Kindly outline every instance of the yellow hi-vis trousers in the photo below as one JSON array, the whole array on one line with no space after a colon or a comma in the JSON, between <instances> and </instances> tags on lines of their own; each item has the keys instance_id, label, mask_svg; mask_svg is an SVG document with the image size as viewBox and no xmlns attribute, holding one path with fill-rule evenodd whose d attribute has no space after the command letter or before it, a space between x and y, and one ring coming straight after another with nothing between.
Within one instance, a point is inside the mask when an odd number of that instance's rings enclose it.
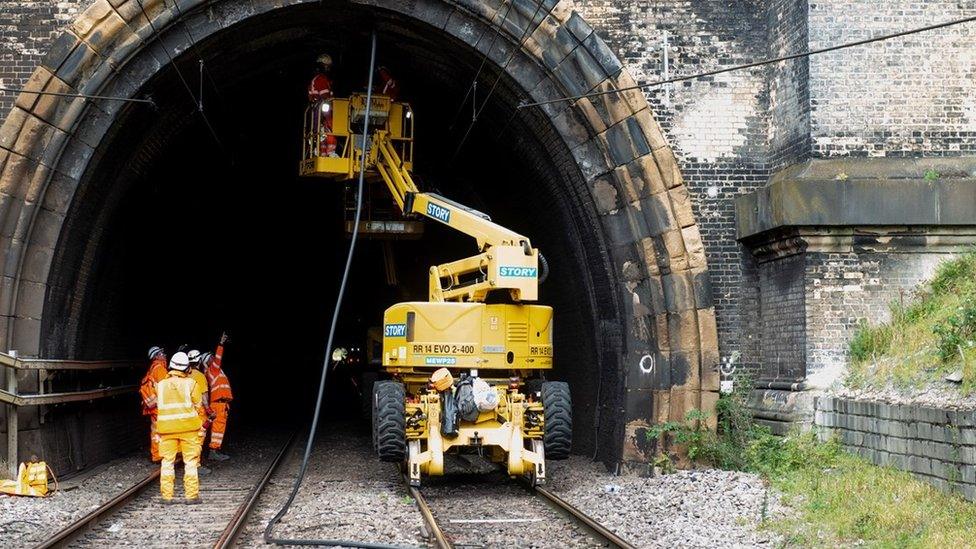
<instances>
[{"instance_id":1,"label":"yellow hi-vis trousers","mask_svg":"<svg viewBox=\"0 0 976 549\"><path fill-rule=\"evenodd\" d=\"M161 496L165 500L171 500L174 496L175 472L175 461L177 454L182 453L184 466L183 482L184 486L184 494L187 499L194 499L199 497L199 488L198 469L202 447L202 441L197 431L168 434L160 435L159 451L162 456L160 475Z\"/></svg>"}]
</instances>

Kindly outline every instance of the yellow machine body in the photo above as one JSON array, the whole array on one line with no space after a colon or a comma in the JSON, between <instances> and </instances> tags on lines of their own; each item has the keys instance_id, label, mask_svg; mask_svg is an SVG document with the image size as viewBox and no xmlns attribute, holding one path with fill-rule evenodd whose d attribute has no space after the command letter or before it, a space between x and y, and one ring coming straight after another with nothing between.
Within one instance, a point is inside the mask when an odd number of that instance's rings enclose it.
<instances>
[{"instance_id":1,"label":"yellow machine body","mask_svg":"<svg viewBox=\"0 0 976 549\"><path fill-rule=\"evenodd\" d=\"M528 238L493 222L487 215L438 195L420 191L413 179L413 112L408 104L391 101L389 97L374 95L367 107L366 94L355 94L349 98L311 104L306 111L304 150L300 174L348 182L362 173L365 179L385 188L407 221L420 216L448 226L475 239L477 255L429 268L429 302L401 302L385 310L382 337L382 370L404 386L407 463L411 483L419 485L421 476L444 474L444 453L466 447L479 449L494 461L507 464L509 475L529 475L538 483L545 478L544 419L543 404L524 390L523 383L553 366L553 312L551 307L524 303L538 300L540 255ZM497 395L497 407L480 413L475 421L461 420L451 437L441 434L442 400L452 389L440 393L429 384L432 373L446 367L455 379L465 375L485 381ZM323 157L321 143L329 137L335 137L336 154ZM494 293L506 294L510 303L488 304L484 302ZM331 128L325 126L323 109L331 112ZM366 151L362 151L362 134L368 135ZM370 127L362 127L368 110Z\"/></svg>"},{"instance_id":2,"label":"yellow machine body","mask_svg":"<svg viewBox=\"0 0 976 549\"><path fill-rule=\"evenodd\" d=\"M464 371L477 370L486 377L511 377L507 372L546 369L552 368L552 307L537 305L493 304L457 302L406 302L397 304L387 309L384 316L383 367L391 374L422 374L424 381L437 368L459 369Z\"/></svg>"}]
</instances>

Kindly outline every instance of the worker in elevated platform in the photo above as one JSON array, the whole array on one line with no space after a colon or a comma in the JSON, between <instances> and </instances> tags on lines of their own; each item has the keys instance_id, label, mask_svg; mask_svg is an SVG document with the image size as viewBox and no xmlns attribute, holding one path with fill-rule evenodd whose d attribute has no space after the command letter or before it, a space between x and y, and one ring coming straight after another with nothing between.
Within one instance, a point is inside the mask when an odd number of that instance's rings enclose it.
<instances>
[{"instance_id":1,"label":"worker in elevated platform","mask_svg":"<svg viewBox=\"0 0 976 549\"><path fill-rule=\"evenodd\" d=\"M380 66L377 70L380 86L378 93L389 97L393 102L398 101L400 90L398 82L393 76L389 69L385 66Z\"/></svg>"},{"instance_id":2,"label":"worker in elevated platform","mask_svg":"<svg viewBox=\"0 0 976 549\"><path fill-rule=\"evenodd\" d=\"M157 415L157 383L167 377L167 357L162 347L154 346L149 349L148 355L151 362L147 372L140 382L140 393L142 400L142 414L150 416L150 442L151 460L158 463L161 459L159 452L159 438L156 427Z\"/></svg>"},{"instance_id":3,"label":"worker in elevated platform","mask_svg":"<svg viewBox=\"0 0 976 549\"><path fill-rule=\"evenodd\" d=\"M231 400L233 400L233 394L229 380L222 368L222 360L225 346L229 340L225 332L221 338L214 354L206 353L201 357L201 365L206 375L209 391L210 408L212 412L212 422L210 428L209 457L217 461L229 459L227 455L220 452L225 436Z\"/></svg>"},{"instance_id":4,"label":"worker in elevated platform","mask_svg":"<svg viewBox=\"0 0 976 549\"><path fill-rule=\"evenodd\" d=\"M337 156L337 139L332 133L333 114L330 101L334 96L333 84L331 76L333 62L331 56L327 54L322 54L317 59L317 66L316 73L308 86L308 98L309 102L317 105L320 114L319 119L319 156L332 157Z\"/></svg>"},{"instance_id":5,"label":"worker in elevated platform","mask_svg":"<svg viewBox=\"0 0 976 549\"><path fill-rule=\"evenodd\" d=\"M186 353L179 352L174 354L169 363L167 377L157 384L157 428L160 438L160 451L162 458L160 473L160 484L161 496L164 503L174 502L175 464L177 454L182 454L184 469L183 481L184 493L187 503L199 503L199 489L198 468L202 447L199 433L204 423L206 415L203 405L203 397L207 389L189 375L189 360Z\"/></svg>"}]
</instances>

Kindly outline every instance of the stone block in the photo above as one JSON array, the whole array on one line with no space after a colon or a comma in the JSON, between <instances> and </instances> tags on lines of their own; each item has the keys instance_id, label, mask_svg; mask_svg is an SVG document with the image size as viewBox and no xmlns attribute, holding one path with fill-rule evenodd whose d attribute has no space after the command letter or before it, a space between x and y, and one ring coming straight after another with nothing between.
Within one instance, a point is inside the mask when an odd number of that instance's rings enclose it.
<instances>
[{"instance_id":1,"label":"stone block","mask_svg":"<svg viewBox=\"0 0 976 549\"><path fill-rule=\"evenodd\" d=\"M691 196L688 192L688 188L683 185L679 187L675 187L668 191L668 196L671 201L671 207L674 211L674 217L677 221L680 228L689 227L695 224L695 215L692 211L691 202Z\"/></svg>"},{"instance_id":2,"label":"stone block","mask_svg":"<svg viewBox=\"0 0 976 549\"><path fill-rule=\"evenodd\" d=\"M663 149L668 151L668 144L664 136L662 129L655 119L652 112L649 107L641 109L637 112L634 118L636 124L641 128L650 148L654 151Z\"/></svg>"},{"instance_id":3,"label":"stone block","mask_svg":"<svg viewBox=\"0 0 976 549\"><path fill-rule=\"evenodd\" d=\"M699 294L704 300L699 302L699 306L711 306L710 276L707 271L707 259L703 240L698 225L692 225L681 229L682 237L684 241L687 254L688 264L689 269L698 272L704 273L700 286L696 286L696 288L708 288L707 293Z\"/></svg>"},{"instance_id":4,"label":"stone block","mask_svg":"<svg viewBox=\"0 0 976 549\"><path fill-rule=\"evenodd\" d=\"M958 434L958 443L963 445L967 445L971 446L976 445L976 429L972 428L960 428Z\"/></svg>"},{"instance_id":5,"label":"stone block","mask_svg":"<svg viewBox=\"0 0 976 549\"><path fill-rule=\"evenodd\" d=\"M673 188L683 184L683 180L676 161L673 154L669 148L655 149L653 154L659 168L664 183L667 188Z\"/></svg>"},{"instance_id":6,"label":"stone block","mask_svg":"<svg viewBox=\"0 0 976 549\"><path fill-rule=\"evenodd\" d=\"M648 107L647 99L641 90L637 88L637 84L630 73L626 70L621 70L615 78L617 89L621 90L620 94L627 102L633 112L640 112ZM652 144L652 149L654 140L653 136L648 136L649 140Z\"/></svg>"},{"instance_id":7,"label":"stone block","mask_svg":"<svg viewBox=\"0 0 976 549\"><path fill-rule=\"evenodd\" d=\"M638 190L638 198L642 198L656 194L663 193L666 191L655 161L652 155L643 155L628 164L632 179L635 183Z\"/></svg>"},{"instance_id":8,"label":"stone block","mask_svg":"<svg viewBox=\"0 0 976 549\"><path fill-rule=\"evenodd\" d=\"M688 259L685 253L683 236L681 232L676 230L663 233L660 237L662 241L668 257L667 267L672 271L680 271L688 269Z\"/></svg>"},{"instance_id":9,"label":"stone block","mask_svg":"<svg viewBox=\"0 0 976 549\"><path fill-rule=\"evenodd\" d=\"M647 197L641 200L642 211L646 219L648 229L651 235L660 235L670 231L674 231L678 229L677 222L673 214L670 204L670 199L668 195L664 193L659 193Z\"/></svg>"},{"instance_id":10,"label":"stone block","mask_svg":"<svg viewBox=\"0 0 976 549\"><path fill-rule=\"evenodd\" d=\"M695 310L694 286L692 280L692 274L688 271L676 271L662 276L662 282L666 306L669 312L675 312L691 310Z\"/></svg>"},{"instance_id":11,"label":"stone block","mask_svg":"<svg viewBox=\"0 0 976 549\"><path fill-rule=\"evenodd\" d=\"M601 215L615 212L619 209L623 203L616 187L611 181L611 177L601 177L592 181L590 186L593 199L598 211Z\"/></svg>"},{"instance_id":12,"label":"stone block","mask_svg":"<svg viewBox=\"0 0 976 549\"><path fill-rule=\"evenodd\" d=\"M949 423L957 427L972 427L976 426L976 410L949 410L947 413Z\"/></svg>"},{"instance_id":13,"label":"stone block","mask_svg":"<svg viewBox=\"0 0 976 549\"><path fill-rule=\"evenodd\" d=\"M693 310L688 310L667 314L668 324L669 347L672 354L679 351L697 351L699 344L698 339L697 312Z\"/></svg>"},{"instance_id":14,"label":"stone block","mask_svg":"<svg viewBox=\"0 0 976 549\"><path fill-rule=\"evenodd\" d=\"M75 47L69 54L62 65L58 69L55 75L68 85L77 88L91 75L100 64L103 59L92 48L83 42L78 41Z\"/></svg>"},{"instance_id":15,"label":"stone block","mask_svg":"<svg viewBox=\"0 0 976 549\"><path fill-rule=\"evenodd\" d=\"M718 421L717 417L716 408L719 396L718 391L703 391L700 393L701 403L701 409L706 415L706 419L705 421L707 429L713 432L717 430Z\"/></svg>"},{"instance_id":16,"label":"stone block","mask_svg":"<svg viewBox=\"0 0 976 549\"><path fill-rule=\"evenodd\" d=\"M12 319L13 325L13 333L11 349L16 350L23 356L28 357L37 357L39 352L41 321L38 319L29 319L16 317Z\"/></svg>"}]
</instances>

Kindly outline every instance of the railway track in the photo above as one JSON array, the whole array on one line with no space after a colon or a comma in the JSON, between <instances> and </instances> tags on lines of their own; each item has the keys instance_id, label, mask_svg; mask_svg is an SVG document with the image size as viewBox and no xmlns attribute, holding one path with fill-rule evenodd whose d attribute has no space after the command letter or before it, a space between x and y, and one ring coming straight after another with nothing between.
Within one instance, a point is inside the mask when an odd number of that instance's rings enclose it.
<instances>
[{"instance_id":1,"label":"railway track","mask_svg":"<svg viewBox=\"0 0 976 549\"><path fill-rule=\"evenodd\" d=\"M223 549L232 546L260 494L288 452L295 437L293 434L284 444L276 447L268 443L259 442L249 449L248 456L267 455L267 459L238 459L211 465L213 473L201 477L201 504L192 506L162 504L158 494L158 469L111 500L58 532L36 547L40 549L67 547L210 547ZM179 494L181 482L178 474L177 489Z\"/></svg>"},{"instance_id":2,"label":"railway track","mask_svg":"<svg viewBox=\"0 0 976 549\"><path fill-rule=\"evenodd\" d=\"M460 485L447 479L438 479L427 489L428 498L418 488L410 487L411 496L415 499L423 517L432 545L438 549L452 549L456 547L611 547L625 549L633 549L633 546L566 501L544 487L533 487L527 482L512 482L502 474L489 474L477 478L467 477Z\"/></svg>"}]
</instances>

